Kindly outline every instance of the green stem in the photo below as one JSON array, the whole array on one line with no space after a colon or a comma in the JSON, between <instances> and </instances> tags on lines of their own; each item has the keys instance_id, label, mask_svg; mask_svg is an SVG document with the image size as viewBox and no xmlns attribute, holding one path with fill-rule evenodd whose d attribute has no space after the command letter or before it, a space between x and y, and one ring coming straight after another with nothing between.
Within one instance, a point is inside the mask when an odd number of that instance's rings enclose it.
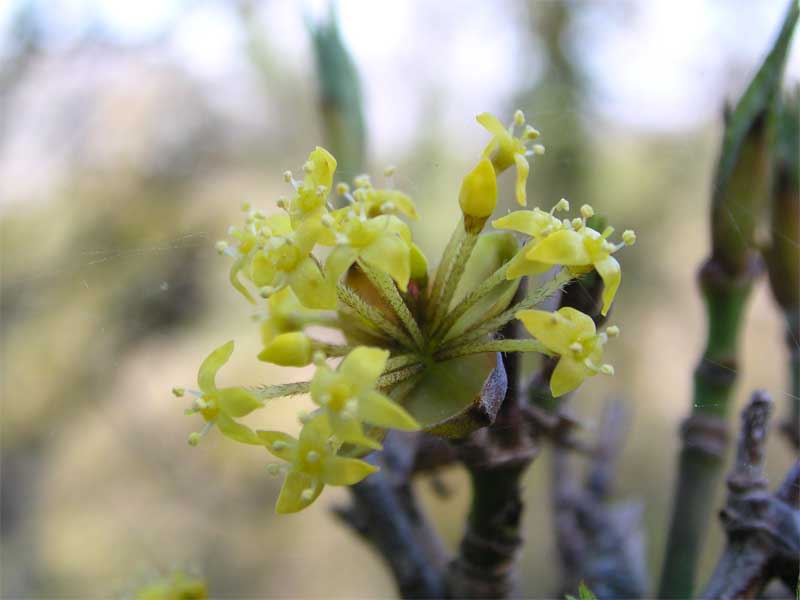
<instances>
[{"instance_id":1,"label":"green stem","mask_svg":"<svg viewBox=\"0 0 800 600\"><path fill-rule=\"evenodd\" d=\"M392 357L388 359L384 368L384 373L386 373L422 362L422 356L412 353L410 354L403 354Z\"/></svg>"},{"instance_id":2,"label":"green stem","mask_svg":"<svg viewBox=\"0 0 800 600\"><path fill-rule=\"evenodd\" d=\"M265 400L308 393L310 390L310 381L305 382L270 385L264 385L256 386L254 391L258 399Z\"/></svg>"},{"instance_id":3,"label":"green stem","mask_svg":"<svg viewBox=\"0 0 800 600\"><path fill-rule=\"evenodd\" d=\"M534 339L501 339L503 340L478 341L464 344L435 355L435 357L438 361L442 361L463 356L488 352L536 352L547 355L553 354L542 343Z\"/></svg>"},{"instance_id":4,"label":"green stem","mask_svg":"<svg viewBox=\"0 0 800 600\"><path fill-rule=\"evenodd\" d=\"M378 379L376 385L377 388L384 388L392 386L398 383L402 382L419 373L424 369L424 365L420 364L417 364L382 375Z\"/></svg>"},{"instance_id":5,"label":"green stem","mask_svg":"<svg viewBox=\"0 0 800 600\"><path fill-rule=\"evenodd\" d=\"M431 330L436 330L447 313L454 294L464 272L469 259L479 238L479 233L466 232L460 244L451 268L446 278L441 296L439 300L435 302L435 310Z\"/></svg>"},{"instance_id":6,"label":"green stem","mask_svg":"<svg viewBox=\"0 0 800 600\"><path fill-rule=\"evenodd\" d=\"M707 346L694 374L693 409L684 426L683 443L679 459L678 476L670 529L658 597L668 598L692 598L698 561L714 509L714 498L723 475L723 459L726 443L725 422L731 408L733 391L738 367L736 358L739 335L744 321L744 313L752 285L753 276L744 277L736 281L727 280L716 263L709 261L701 272L701 284L703 288L708 322Z\"/></svg>"},{"instance_id":7,"label":"green stem","mask_svg":"<svg viewBox=\"0 0 800 600\"><path fill-rule=\"evenodd\" d=\"M437 309L445 281L448 277L452 263L463 239L465 234L464 223L462 218L457 225L451 236L443 253L442 258L437 268L426 308L426 315L429 321L433 321L434 313Z\"/></svg>"},{"instance_id":8,"label":"green stem","mask_svg":"<svg viewBox=\"0 0 800 600\"><path fill-rule=\"evenodd\" d=\"M345 345L332 344L311 338L312 346L315 351L321 351L328 357L337 357L346 356L353 348L353 346Z\"/></svg>"},{"instance_id":9,"label":"green stem","mask_svg":"<svg viewBox=\"0 0 800 600\"><path fill-rule=\"evenodd\" d=\"M337 285L337 294L339 301L349 307L370 325L375 327L380 330L399 343L409 349L414 349L414 343L410 337L401 329L387 319L383 313L378 309L364 301L354 290L343 284Z\"/></svg>"},{"instance_id":10,"label":"green stem","mask_svg":"<svg viewBox=\"0 0 800 600\"><path fill-rule=\"evenodd\" d=\"M451 340L446 340L445 350L458 346L471 341L478 340L491 333L496 331L515 318L517 312L532 308L561 289L565 285L574 277L565 269L558 273L555 277L538 288L521 301L507 309L495 317L487 321L482 325Z\"/></svg>"},{"instance_id":11,"label":"green stem","mask_svg":"<svg viewBox=\"0 0 800 600\"><path fill-rule=\"evenodd\" d=\"M434 332L434 343L438 342L445 338L455 323L470 309L498 286L507 281L506 276L511 262L507 262L499 268L486 280L470 293L447 315Z\"/></svg>"},{"instance_id":12,"label":"green stem","mask_svg":"<svg viewBox=\"0 0 800 600\"><path fill-rule=\"evenodd\" d=\"M369 264L359 261L359 265L362 269L370 281L389 305L400 320L406 329L411 335L416 346L420 350L424 348L425 342L420 329L417 323L399 292L394 282L390 276L373 268Z\"/></svg>"}]
</instances>

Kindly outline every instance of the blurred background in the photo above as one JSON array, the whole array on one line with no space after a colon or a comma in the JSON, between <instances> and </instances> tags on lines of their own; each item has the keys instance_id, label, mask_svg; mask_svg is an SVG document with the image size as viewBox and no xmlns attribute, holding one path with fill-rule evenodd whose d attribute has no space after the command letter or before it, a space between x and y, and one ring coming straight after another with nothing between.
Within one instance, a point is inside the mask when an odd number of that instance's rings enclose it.
<instances>
[{"instance_id":1,"label":"blurred background","mask_svg":"<svg viewBox=\"0 0 800 600\"><path fill-rule=\"evenodd\" d=\"M186 436L199 425L168 392L173 385L193 385L199 363L211 349L234 337L238 350L220 377L227 384L301 380L309 374L255 362L259 341L248 304L227 284L228 260L217 256L213 244L239 216L242 201L270 210L287 190L280 173L300 168L311 148L325 142L316 58L308 25L328 18L326 2L190 0L6 0L0 4L0 221L2 225L2 581L2 598L126 597L157 576L178 569L204 576L214 597L387 597L394 586L379 559L332 517L328 508L347 499L343 490L331 489L302 515L276 518L272 509L281 481L266 476L266 453L209 435L197 449L186 445ZM415 198L423 219L412 225L416 239L434 261L459 214L456 199L460 181L488 139L473 117L487 109L508 120L517 106L540 131L548 154L535 160L528 186L529 204L548 208L564 195L577 207L589 201L619 229L635 228L640 242L620 255L625 278L612 317L624 334L607 349L617 377L594 379L575 396L575 411L591 419L610 397L622 397L633 412L633 427L622 460L618 496L644 501L648 563L657 574L668 521L679 422L689 408L691 374L703 343L704 318L694 275L708 248L706 216L724 101L739 96L770 46L787 4L782 0L459 1L442 3L342 1L337 6L342 35L360 75L368 145L365 166L378 176L388 164L398 165L397 185ZM787 380L781 319L762 280L750 303L741 362L739 406L755 386L769 390L784 413ZM523 594L544 597L556 587L545 452L528 473ZM450 545L456 546L469 499L464 474L455 467L442 475L451 497L439 499L425 480L419 487ZM255 426L291 427L298 403L287 398L251 419ZM768 469L775 484L791 462L789 447L775 434L769 444ZM706 574L718 555L722 532L716 526L703 561ZM787 85L800 79L800 48L795 44L788 63ZM513 182L510 174L501 179L502 213L513 203ZM351 179L355 162L345 161L340 176Z\"/></svg>"}]
</instances>

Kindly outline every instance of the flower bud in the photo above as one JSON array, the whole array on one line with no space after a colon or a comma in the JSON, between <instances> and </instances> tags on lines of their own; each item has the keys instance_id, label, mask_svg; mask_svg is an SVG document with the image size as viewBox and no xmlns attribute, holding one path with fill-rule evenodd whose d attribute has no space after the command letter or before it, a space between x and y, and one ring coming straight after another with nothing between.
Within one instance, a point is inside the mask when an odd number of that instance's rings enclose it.
<instances>
[{"instance_id":1,"label":"flower bud","mask_svg":"<svg viewBox=\"0 0 800 600\"><path fill-rule=\"evenodd\" d=\"M297 367L309 365L312 360L312 347L310 339L302 332L291 332L278 335L270 342L258 356L260 360L283 366L293 366Z\"/></svg>"},{"instance_id":2,"label":"flower bud","mask_svg":"<svg viewBox=\"0 0 800 600\"><path fill-rule=\"evenodd\" d=\"M475 221L480 223L479 231L487 218L492 214L497 202L497 185L495 171L490 160L484 157L473 170L464 177L459 195L459 203L465 218L465 223L469 221Z\"/></svg>"}]
</instances>

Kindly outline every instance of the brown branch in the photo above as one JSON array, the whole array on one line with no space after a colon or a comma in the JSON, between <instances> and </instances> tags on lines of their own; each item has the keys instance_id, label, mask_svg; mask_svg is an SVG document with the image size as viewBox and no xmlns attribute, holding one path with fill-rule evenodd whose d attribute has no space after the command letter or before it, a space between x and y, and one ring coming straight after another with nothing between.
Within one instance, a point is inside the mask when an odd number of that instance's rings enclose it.
<instances>
[{"instance_id":1,"label":"brown branch","mask_svg":"<svg viewBox=\"0 0 800 600\"><path fill-rule=\"evenodd\" d=\"M336 515L350 526L380 554L391 570L402 598L442 598L445 594L444 568L448 561L447 554L440 539L419 506L410 481L420 436L392 431L386 436L383 453L372 453L367 460L381 466L381 471L351 487L352 505L335 509Z\"/></svg>"},{"instance_id":2,"label":"brown branch","mask_svg":"<svg viewBox=\"0 0 800 600\"><path fill-rule=\"evenodd\" d=\"M533 442L528 419L524 418L518 387L519 383L519 359L517 354L508 354L503 358L508 380L506 396L493 424L474 433L458 448L460 458L470 474L473 494L471 509L458 555L448 568L448 593L453 598L505 598L515 595L517 558L523 541L520 526L523 508L521 478L538 453L538 446ZM512 321L501 333L505 338L515 337L516 323Z\"/></svg>"},{"instance_id":3,"label":"brown branch","mask_svg":"<svg viewBox=\"0 0 800 600\"><path fill-rule=\"evenodd\" d=\"M763 472L764 449L767 439L769 417L773 407L771 399L763 392L756 392L742 414L742 425L738 443L735 463L727 480L729 493L725 506L719 514L727 536L726 547L714 572L701 597L711 599L755 598L759 596L772 579L779 578L792 589L796 586L798 578L798 558L800 551L800 460L794 465L774 495L766 490L768 482Z\"/></svg>"}]
</instances>

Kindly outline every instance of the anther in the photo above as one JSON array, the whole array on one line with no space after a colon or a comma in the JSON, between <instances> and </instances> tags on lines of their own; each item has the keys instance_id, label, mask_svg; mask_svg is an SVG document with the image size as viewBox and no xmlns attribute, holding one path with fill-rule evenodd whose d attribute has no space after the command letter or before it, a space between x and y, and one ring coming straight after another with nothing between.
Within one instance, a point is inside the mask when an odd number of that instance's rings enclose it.
<instances>
[{"instance_id":1,"label":"anther","mask_svg":"<svg viewBox=\"0 0 800 600\"><path fill-rule=\"evenodd\" d=\"M625 244L629 246L635 244L637 238L635 232L632 230L625 230L622 235L622 239Z\"/></svg>"},{"instance_id":2,"label":"anther","mask_svg":"<svg viewBox=\"0 0 800 600\"><path fill-rule=\"evenodd\" d=\"M391 177L395 174L396 170L396 166L392 165L390 165L385 168L383 173L385 177Z\"/></svg>"},{"instance_id":3,"label":"anther","mask_svg":"<svg viewBox=\"0 0 800 600\"><path fill-rule=\"evenodd\" d=\"M288 170L283 172L283 178L286 183L291 183L293 180L293 176L292 171Z\"/></svg>"},{"instance_id":4,"label":"anther","mask_svg":"<svg viewBox=\"0 0 800 600\"><path fill-rule=\"evenodd\" d=\"M521 126L525 124L525 116L523 112L523 111L519 109L515 111L514 116L514 124L518 126Z\"/></svg>"},{"instance_id":5,"label":"anther","mask_svg":"<svg viewBox=\"0 0 800 600\"><path fill-rule=\"evenodd\" d=\"M580 209L581 214L584 219L588 219L592 217L594 215L594 211L592 207L588 204L584 204Z\"/></svg>"},{"instance_id":6,"label":"anther","mask_svg":"<svg viewBox=\"0 0 800 600\"><path fill-rule=\"evenodd\" d=\"M313 499L314 495L314 490L310 488L307 488L303 490L303 491L300 495L301 499L305 502L309 502Z\"/></svg>"},{"instance_id":7,"label":"anther","mask_svg":"<svg viewBox=\"0 0 800 600\"><path fill-rule=\"evenodd\" d=\"M279 451L288 447L288 445L286 442L279 440L275 440L271 445L274 450Z\"/></svg>"},{"instance_id":8,"label":"anther","mask_svg":"<svg viewBox=\"0 0 800 600\"><path fill-rule=\"evenodd\" d=\"M580 354L583 350L583 345L578 342L574 342L569 346L569 350L576 354Z\"/></svg>"},{"instance_id":9,"label":"anther","mask_svg":"<svg viewBox=\"0 0 800 600\"><path fill-rule=\"evenodd\" d=\"M187 441L190 446L194 447L198 445L201 438L201 436L199 432L193 432L189 434Z\"/></svg>"},{"instance_id":10,"label":"anther","mask_svg":"<svg viewBox=\"0 0 800 600\"><path fill-rule=\"evenodd\" d=\"M333 226L335 222L334 218L329 214L323 214L321 218L321 223L324 227L329 228Z\"/></svg>"},{"instance_id":11,"label":"anther","mask_svg":"<svg viewBox=\"0 0 800 600\"><path fill-rule=\"evenodd\" d=\"M565 211L563 212L569 211L570 205L567 199L561 198L556 204L553 208L553 212L558 211Z\"/></svg>"},{"instance_id":12,"label":"anther","mask_svg":"<svg viewBox=\"0 0 800 600\"><path fill-rule=\"evenodd\" d=\"M584 220L580 218L576 218L572 219L571 224L572 228L577 230L581 228L584 224Z\"/></svg>"},{"instance_id":13,"label":"anther","mask_svg":"<svg viewBox=\"0 0 800 600\"><path fill-rule=\"evenodd\" d=\"M309 451L306 455L306 461L309 463L313 463L311 464L318 462L320 458L320 456L319 452L315 451L311 450L313 451Z\"/></svg>"},{"instance_id":14,"label":"anther","mask_svg":"<svg viewBox=\"0 0 800 600\"><path fill-rule=\"evenodd\" d=\"M605 375L614 375L615 371L613 366L609 364L604 364L599 368L599 372Z\"/></svg>"},{"instance_id":15,"label":"anther","mask_svg":"<svg viewBox=\"0 0 800 600\"><path fill-rule=\"evenodd\" d=\"M620 332L620 328L616 325L612 325L612 326L607 327L606 332L609 338L613 338L619 336Z\"/></svg>"},{"instance_id":16,"label":"anther","mask_svg":"<svg viewBox=\"0 0 800 600\"><path fill-rule=\"evenodd\" d=\"M267 465L267 470L270 475L274 477L280 475L282 469L281 469L280 465L279 465L275 463L269 463L271 464Z\"/></svg>"},{"instance_id":17,"label":"anther","mask_svg":"<svg viewBox=\"0 0 800 600\"><path fill-rule=\"evenodd\" d=\"M347 183L341 182L336 185L336 186L335 190L337 195L343 196L344 195L349 193L350 189Z\"/></svg>"},{"instance_id":18,"label":"anther","mask_svg":"<svg viewBox=\"0 0 800 600\"><path fill-rule=\"evenodd\" d=\"M356 177L355 177L353 181L354 185L358 188L371 187L371 182L369 174L362 174Z\"/></svg>"},{"instance_id":19,"label":"anther","mask_svg":"<svg viewBox=\"0 0 800 600\"><path fill-rule=\"evenodd\" d=\"M534 154L539 155L544 155L545 153L545 146L544 146L540 144L536 144L532 146L532 150Z\"/></svg>"},{"instance_id":20,"label":"anther","mask_svg":"<svg viewBox=\"0 0 800 600\"><path fill-rule=\"evenodd\" d=\"M185 394L185 389L180 387L173 387L172 390L172 394L176 397L183 397Z\"/></svg>"},{"instance_id":21,"label":"anther","mask_svg":"<svg viewBox=\"0 0 800 600\"><path fill-rule=\"evenodd\" d=\"M243 212L247 212L251 209L251 205L250 202L245 201L241 203L241 209Z\"/></svg>"},{"instance_id":22,"label":"anther","mask_svg":"<svg viewBox=\"0 0 800 600\"><path fill-rule=\"evenodd\" d=\"M224 254L225 251L228 247L228 243L223 240L220 240L216 242L215 247L217 251L220 255Z\"/></svg>"},{"instance_id":23,"label":"anther","mask_svg":"<svg viewBox=\"0 0 800 600\"><path fill-rule=\"evenodd\" d=\"M530 140L534 140L540 136L540 132L532 126L527 125L525 129L524 135L525 139Z\"/></svg>"}]
</instances>

